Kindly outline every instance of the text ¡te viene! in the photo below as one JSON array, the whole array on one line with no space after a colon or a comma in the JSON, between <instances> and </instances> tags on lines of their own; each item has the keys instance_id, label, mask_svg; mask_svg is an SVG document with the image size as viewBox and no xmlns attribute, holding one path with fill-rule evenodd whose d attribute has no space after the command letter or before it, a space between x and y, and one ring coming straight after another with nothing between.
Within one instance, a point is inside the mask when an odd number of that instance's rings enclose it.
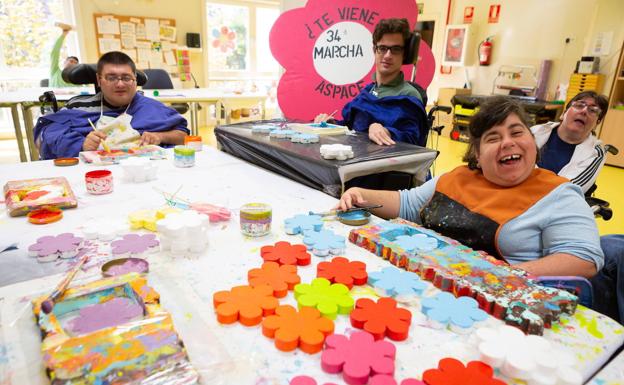
<instances>
[{"instance_id":1,"label":"text \u00a1te viene!","mask_svg":"<svg viewBox=\"0 0 624 385\"><path fill-rule=\"evenodd\" d=\"M346 20L359 21L371 25L376 25L376 19L379 15L378 11L373 11L369 9L354 7L343 7L338 9L338 13L341 20ZM312 26L306 23L305 26L307 30L309 39L313 39L317 37L316 32L322 32L327 28L334 24L334 21L330 18L328 13L324 13L323 15L312 22Z\"/></svg>"}]
</instances>

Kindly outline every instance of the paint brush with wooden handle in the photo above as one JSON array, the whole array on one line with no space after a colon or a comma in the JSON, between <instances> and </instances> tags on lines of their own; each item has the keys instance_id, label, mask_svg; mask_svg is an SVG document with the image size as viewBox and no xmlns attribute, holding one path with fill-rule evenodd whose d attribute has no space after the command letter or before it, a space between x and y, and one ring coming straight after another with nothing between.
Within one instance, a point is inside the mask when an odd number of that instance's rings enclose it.
<instances>
[{"instance_id":1,"label":"paint brush with wooden handle","mask_svg":"<svg viewBox=\"0 0 624 385\"><path fill-rule=\"evenodd\" d=\"M309 215L329 216L356 211L364 210L365 211L370 211L370 210L383 207L383 205L372 205L370 206L354 207L344 210L336 209L326 212L315 213L311 211L310 210Z\"/></svg>"},{"instance_id":2,"label":"paint brush with wooden handle","mask_svg":"<svg viewBox=\"0 0 624 385\"><path fill-rule=\"evenodd\" d=\"M53 309L55 302L66 290L78 271L84 264L88 260L88 256L84 255L74 268L72 268L61 282L57 286L47 299L43 301L41 306L42 310L45 314L49 314Z\"/></svg>"},{"instance_id":3,"label":"paint brush with wooden handle","mask_svg":"<svg viewBox=\"0 0 624 385\"><path fill-rule=\"evenodd\" d=\"M102 146L105 152L110 153L110 148L107 143L106 143L104 139L102 142ZM95 126L90 119L91 118L87 118L88 121L94 131L96 131L97 130Z\"/></svg>"}]
</instances>

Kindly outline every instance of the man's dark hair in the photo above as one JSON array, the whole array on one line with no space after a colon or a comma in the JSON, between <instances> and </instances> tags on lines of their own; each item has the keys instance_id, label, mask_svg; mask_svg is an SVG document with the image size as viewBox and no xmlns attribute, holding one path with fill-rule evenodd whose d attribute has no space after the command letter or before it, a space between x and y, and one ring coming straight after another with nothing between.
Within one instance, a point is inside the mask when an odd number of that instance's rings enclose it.
<instances>
[{"instance_id":1,"label":"man's dark hair","mask_svg":"<svg viewBox=\"0 0 624 385\"><path fill-rule=\"evenodd\" d=\"M68 56L66 59L66 60L73 59L78 63L80 63L78 58L75 56Z\"/></svg>"},{"instance_id":2,"label":"man's dark hair","mask_svg":"<svg viewBox=\"0 0 624 385\"><path fill-rule=\"evenodd\" d=\"M489 98L479 105L479 110L472 117L469 124L469 146L462 160L468 163L469 168L473 169L477 169L477 154L479 150L480 140L484 133L493 127L502 123L506 120L509 115L513 114L517 115L521 122L528 128L528 120L525 112L522 106L517 102L509 97L501 96L494 96Z\"/></svg>"},{"instance_id":3,"label":"man's dark hair","mask_svg":"<svg viewBox=\"0 0 624 385\"><path fill-rule=\"evenodd\" d=\"M598 107L601 109L601 113L598 117L597 123L602 121L606 114L608 110L608 98L601 94L599 94L594 91L584 91L579 93L575 96L567 103L566 107L566 111L569 109L572 103L578 100L581 100L585 98L593 98Z\"/></svg>"},{"instance_id":4,"label":"man's dark hair","mask_svg":"<svg viewBox=\"0 0 624 385\"><path fill-rule=\"evenodd\" d=\"M116 51L111 51L101 56L97 63L97 73L100 75L105 64L124 65L128 65L132 68L132 72L136 74L136 66L132 59L129 56L122 52Z\"/></svg>"},{"instance_id":5,"label":"man's dark hair","mask_svg":"<svg viewBox=\"0 0 624 385\"><path fill-rule=\"evenodd\" d=\"M402 34L404 43L409 38L410 34L410 30L408 21L404 18L400 19L396 18L389 19L383 19L377 24L373 33L373 44L376 45L378 41L382 39L383 35L388 34L398 33Z\"/></svg>"}]
</instances>

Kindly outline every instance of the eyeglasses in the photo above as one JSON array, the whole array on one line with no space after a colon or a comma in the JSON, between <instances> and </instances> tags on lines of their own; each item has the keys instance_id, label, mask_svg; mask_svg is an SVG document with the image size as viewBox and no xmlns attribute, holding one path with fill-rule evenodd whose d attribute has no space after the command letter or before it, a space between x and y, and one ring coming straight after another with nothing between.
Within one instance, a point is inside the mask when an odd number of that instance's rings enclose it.
<instances>
[{"instance_id":1,"label":"eyeglasses","mask_svg":"<svg viewBox=\"0 0 624 385\"><path fill-rule=\"evenodd\" d=\"M379 45L374 46L375 50L378 54L384 55L389 51L394 55L398 55L404 52L404 46L395 45L393 46Z\"/></svg>"},{"instance_id":2,"label":"eyeglasses","mask_svg":"<svg viewBox=\"0 0 624 385\"><path fill-rule=\"evenodd\" d=\"M576 101L571 104L571 105L574 109L578 111L582 111L583 109L587 108L588 113L593 115L595 116L599 116L603 110L599 107L594 105L588 105L586 102L582 101Z\"/></svg>"},{"instance_id":3,"label":"eyeglasses","mask_svg":"<svg viewBox=\"0 0 624 385\"><path fill-rule=\"evenodd\" d=\"M116 83L121 80L124 84L129 84L133 83L136 79L133 77L129 75L124 75L120 76L109 74L102 77L109 83Z\"/></svg>"}]
</instances>

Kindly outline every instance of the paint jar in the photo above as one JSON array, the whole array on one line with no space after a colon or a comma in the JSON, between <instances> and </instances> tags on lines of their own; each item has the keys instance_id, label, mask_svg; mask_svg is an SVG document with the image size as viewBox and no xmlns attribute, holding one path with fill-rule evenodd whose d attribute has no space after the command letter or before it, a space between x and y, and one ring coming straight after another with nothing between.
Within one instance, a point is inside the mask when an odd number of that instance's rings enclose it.
<instances>
[{"instance_id":1,"label":"paint jar","mask_svg":"<svg viewBox=\"0 0 624 385\"><path fill-rule=\"evenodd\" d=\"M95 195L99 195L111 193L113 190L113 181L112 172L109 170L95 170L86 173L85 176L86 186L87 192Z\"/></svg>"},{"instance_id":2,"label":"paint jar","mask_svg":"<svg viewBox=\"0 0 624 385\"><path fill-rule=\"evenodd\" d=\"M201 151L202 151L202 140L201 136L192 136L190 135L185 137L184 142L186 146L193 148L196 152Z\"/></svg>"},{"instance_id":3,"label":"paint jar","mask_svg":"<svg viewBox=\"0 0 624 385\"><path fill-rule=\"evenodd\" d=\"M271 206L263 203L249 203L242 206L240 210L240 220L241 232L245 235L253 237L257 237L267 235L271 231L272 211Z\"/></svg>"},{"instance_id":4,"label":"paint jar","mask_svg":"<svg viewBox=\"0 0 624 385\"><path fill-rule=\"evenodd\" d=\"M195 164L195 150L188 146L181 145L177 145L174 149L174 165L177 167L193 167Z\"/></svg>"}]
</instances>

